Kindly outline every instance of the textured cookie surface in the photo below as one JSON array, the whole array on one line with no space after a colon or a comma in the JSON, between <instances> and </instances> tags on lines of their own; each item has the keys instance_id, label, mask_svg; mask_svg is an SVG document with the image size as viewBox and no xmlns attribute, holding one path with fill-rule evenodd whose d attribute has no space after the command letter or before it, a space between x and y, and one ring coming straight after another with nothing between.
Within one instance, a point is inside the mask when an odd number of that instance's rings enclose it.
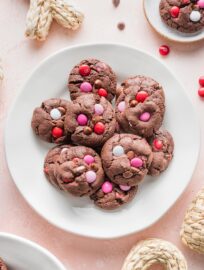
<instances>
[{"instance_id":1,"label":"textured cookie surface","mask_svg":"<svg viewBox=\"0 0 204 270\"><path fill-rule=\"evenodd\" d=\"M54 185L60 189L68 192L76 196L86 196L90 195L94 192L100 187L104 180L104 174L100 157L93 149L84 146L80 146L60 145L62 146L57 146L49 151L45 159L44 167L44 171L49 181Z\"/></svg>"},{"instance_id":2,"label":"textured cookie surface","mask_svg":"<svg viewBox=\"0 0 204 270\"><path fill-rule=\"evenodd\" d=\"M68 86L70 94L72 101L81 95L91 93L98 94L105 97L110 101L114 98L116 91L116 76L111 67L105 63L99 60L95 59L88 59L82 61L73 68L69 76L68 82Z\"/></svg>"},{"instance_id":3,"label":"textured cookie surface","mask_svg":"<svg viewBox=\"0 0 204 270\"><path fill-rule=\"evenodd\" d=\"M65 116L69 102L65 100L61 99L53 98L42 102L41 106L36 108L33 113L32 120L31 124L34 132L38 136L43 140L49 142L58 143L56 144L61 143L69 140L69 135L64 133L64 124Z\"/></svg>"},{"instance_id":4,"label":"textured cookie surface","mask_svg":"<svg viewBox=\"0 0 204 270\"><path fill-rule=\"evenodd\" d=\"M105 143L102 149L101 154L104 169L110 180L117 184L122 185L136 186L140 182L141 182L147 173L150 165L152 161L152 152L151 148L145 139L139 136L131 134L116 134Z\"/></svg>"},{"instance_id":5,"label":"textured cookie surface","mask_svg":"<svg viewBox=\"0 0 204 270\"><path fill-rule=\"evenodd\" d=\"M96 147L102 145L114 134L116 126L116 122L115 115L112 105L103 97L97 95L91 94L89 95L84 95L79 97L71 103L67 112L65 120L65 128L66 132L71 134L71 139L74 143L88 146L92 147Z\"/></svg>"},{"instance_id":6,"label":"textured cookie surface","mask_svg":"<svg viewBox=\"0 0 204 270\"><path fill-rule=\"evenodd\" d=\"M111 210L116 209L129 202L135 197L138 187L122 186L120 186L110 182L111 181L106 181L98 191L91 195L91 198L97 206L103 209L107 210Z\"/></svg>"},{"instance_id":7,"label":"textured cookie surface","mask_svg":"<svg viewBox=\"0 0 204 270\"><path fill-rule=\"evenodd\" d=\"M0 257L0 270L8 270L8 269L6 265L2 259Z\"/></svg>"},{"instance_id":8,"label":"textured cookie surface","mask_svg":"<svg viewBox=\"0 0 204 270\"><path fill-rule=\"evenodd\" d=\"M181 32L188 33L193 33L203 29L204 25L204 5L202 5L198 6L200 1L192 0L161 0L159 8L160 10L160 14L162 19L168 26Z\"/></svg>"},{"instance_id":9,"label":"textured cookie surface","mask_svg":"<svg viewBox=\"0 0 204 270\"><path fill-rule=\"evenodd\" d=\"M135 76L124 81L118 91L118 96L116 104L116 117L119 124L125 132L130 132L141 136L148 137L152 135L155 131L159 129L162 123L164 115L165 109L165 99L163 89L159 83L152 79L148 77L142 76Z\"/></svg>"},{"instance_id":10,"label":"textured cookie surface","mask_svg":"<svg viewBox=\"0 0 204 270\"><path fill-rule=\"evenodd\" d=\"M149 169L148 174L154 176L158 175L165 170L166 170L173 157L174 146L174 142L172 137L170 133L168 131L164 130L158 130L149 140L149 142L152 148L153 155L153 159Z\"/></svg>"}]
</instances>

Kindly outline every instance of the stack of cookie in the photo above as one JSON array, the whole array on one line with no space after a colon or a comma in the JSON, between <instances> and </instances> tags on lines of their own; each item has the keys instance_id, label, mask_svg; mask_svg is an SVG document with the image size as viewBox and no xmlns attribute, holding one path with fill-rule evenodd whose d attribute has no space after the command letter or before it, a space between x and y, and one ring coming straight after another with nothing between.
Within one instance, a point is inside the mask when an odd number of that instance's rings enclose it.
<instances>
[{"instance_id":1,"label":"stack of cookie","mask_svg":"<svg viewBox=\"0 0 204 270\"><path fill-rule=\"evenodd\" d=\"M165 98L163 88L154 80L144 76L136 76L125 80L118 89L116 75L108 64L96 59L88 59L81 62L73 68L69 76L68 88L70 93L71 101L55 98L44 101L40 106L34 110L32 120L32 127L36 135L46 142L58 144L48 152L44 164L44 171L49 182L59 189L78 197L89 196L94 203L101 208L109 210L117 208L133 199L138 189L138 185L144 178L148 174L153 176L158 175L166 169L173 156L174 143L171 134L164 130L160 130L165 112ZM115 109L112 103L115 97Z\"/></svg>"}]
</instances>

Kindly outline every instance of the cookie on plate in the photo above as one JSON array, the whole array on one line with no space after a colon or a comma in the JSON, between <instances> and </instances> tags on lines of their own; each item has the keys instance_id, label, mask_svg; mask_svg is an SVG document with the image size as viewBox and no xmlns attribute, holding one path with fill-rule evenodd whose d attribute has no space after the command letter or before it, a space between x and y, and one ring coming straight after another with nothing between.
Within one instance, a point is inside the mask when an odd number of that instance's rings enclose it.
<instances>
[{"instance_id":1,"label":"cookie on plate","mask_svg":"<svg viewBox=\"0 0 204 270\"><path fill-rule=\"evenodd\" d=\"M103 184L100 189L90 196L90 197L94 202L97 206L105 210L112 210L116 209L125 204L131 201L135 196L137 192L138 186L131 187L129 186L117 185L112 182L108 180L106 180Z\"/></svg>"},{"instance_id":2,"label":"cookie on plate","mask_svg":"<svg viewBox=\"0 0 204 270\"><path fill-rule=\"evenodd\" d=\"M67 112L65 120L65 131L71 134L71 139L74 143L88 146L93 147L97 147L104 144L115 132L116 124L115 114L112 105L103 97L97 96L99 95L90 94L88 95L84 95L79 97L71 103Z\"/></svg>"},{"instance_id":3,"label":"cookie on plate","mask_svg":"<svg viewBox=\"0 0 204 270\"><path fill-rule=\"evenodd\" d=\"M37 136L38 136L43 140L51 143L55 143L58 144L69 140L69 135L64 133L64 124L65 116L69 102L65 100L57 98L52 98L42 102L41 106L36 108L33 113L31 125L33 130Z\"/></svg>"},{"instance_id":4,"label":"cookie on plate","mask_svg":"<svg viewBox=\"0 0 204 270\"><path fill-rule=\"evenodd\" d=\"M111 181L119 185L131 186L135 186L143 180L147 173L152 161L152 152L151 148L145 139L139 136L131 134L116 134L106 142L103 147L101 153L101 157L104 169L104 170Z\"/></svg>"},{"instance_id":5,"label":"cookie on plate","mask_svg":"<svg viewBox=\"0 0 204 270\"><path fill-rule=\"evenodd\" d=\"M44 166L44 171L46 176L50 182L58 188L79 197L84 196L88 196L100 188L104 180L104 172L102 166L101 160L98 154L92 149L84 146L79 146L61 145L55 147L49 151L45 159Z\"/></svg>"},{"instance_id":6,"label":"cookie on plate","mask_svg":"<svg viewBox=\"0 0 204 270\"><path fill-rule=\"evenodd\" d=\"M164 23L173 29L174 29L180 32L187 33L193 33L203 29L204 25L204 4L203 0L161 0L159 8L161 17Z\"/></svg>"},{"instance_id":7,"label":"cookie on plate","mask_svg":"<svg viewBox=\"0 0 204 270\"><path fill-rule=\"evenodd\" d=\"M117 80L116 75L113 71L111 67L105 63L99 60L95 59L88 59L82 61L73 68L69 76L68 83L68 87L70 92L70 96L72 100L73 100L80 96L84 94L91 93L97 94L106 98L111 102L115 96L116 90Z\"/></svg>"},{"instance_id":8,"label":"cookie on plate","mask_svg":"<svg viewBox=\"0 0 204 270\"><path fill-rule=\"evenodd\" d=\"M153 155L153 159L148 172L151 176L156 176L167 169L168 166L173 157L174 146L174 142L172 137L170 133L168 131L164 130L158 130L149 140L149 142L152 148Z\"/></svg>"},{"instance_id":9,"label":"cookie on plate","mask_svg":"<svg viewBox=\"0 0 204 270\"><path fill-rule=\"evenodd\" d=\"M126 132L131 132L138 135L142 136L147 137L151 136L154 132L158 130L162 124L165 111L165 98L163 89L161 85L157 82L151 78L143 76L134 76L136 77L129 78L122 83L119 91L120 93L116 103L116 117L118 122L122 129Z\"/></svg>"},{"instance_id":10,"label":"cookie on plate","mask_svg":"<svg viewBox=\"0 0 204 270\"><path fill-rule=\"evenodd\" d=\"M8 269L6 265L2 259L0 257L0 270L8 270Z\"/></svg>"}]
</instances>

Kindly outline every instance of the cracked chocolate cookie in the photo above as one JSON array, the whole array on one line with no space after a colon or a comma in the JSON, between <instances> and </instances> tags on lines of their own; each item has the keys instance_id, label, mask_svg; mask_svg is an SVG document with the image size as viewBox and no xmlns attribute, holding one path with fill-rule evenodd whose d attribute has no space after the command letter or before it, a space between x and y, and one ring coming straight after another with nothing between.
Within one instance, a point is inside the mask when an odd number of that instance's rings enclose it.
<instances>
[{"instance_id":1,"label":"cracked chocolate cookie","mask_svg":"<svg viewBox=\"0 0 204 270\"><path fill-rule=\"evenodd\" d=\"M65 120L65 128L66 132L71 134L71 139L74 143L88 146L92 147L96 147L102 145L114 134L116 126L116 121L114 111L111 104L103 97L97 96L99 95L90 94L88 95L84 95L79 97L71 103L67 112Z\"/></svg>"},{"instance_id":2,"label":"cracked chocolate cookie","mask_svg":"<svg viewBox=\"0 0 204 270\"><path fill-rule=\"evenodd\" d=\"M202 30L204 26L204 1L202 0L161 0L159 8L161 17L165 24L172 28L181 32L188 33L193 33Z\"/></svg>"},{"instance_id":3,"label":"cracked chocolate cookie","mask_svg":"<svg viewBox=\"0 0 204 270\"><path fill-rule=\"evenodd\" d=\"M138 186L132 187L124 185L117 185L108 180L106 180L103 184L100 189L90 196L90 197L94 202L97 206L105 210L112 210L116 209L125 204L131 201L135 196L137 192Z\"/></svg>"},{"instance_id":4,"label":"cracked chocolate cookie","mask_svg":"<svg viewBox=\"0 0 204 270\"><path fill-rule=\"evenodd\" d=\"M55 147L49 151L45 159L44 166L44 171L46 176L51 183L58 188L79 197L84 196L88 196L100 188L104 180L104 172L102 166L101 160L98 154L92 149L87 147L81 146L60 145Z\"/></svg>"},{"instance_id":5,"label":"cracked chocolate cookie","mask_svg":"<svg viewBox=\"0 0 204 270\"><path fill-rule=\"evenodd\" d=\"M72 100L73 100L80 96L84 94L91 93L97 94L106 98L111 102L115 96L117 81L116 75L113 71L110 66L103 62L99 60L95 59L88 59L82 61L73 68L69 76L68 83L68 87L70 92L70 96Z\"/></svg>"},{"instance_id":6,"label":"cracked chocolate cookie","mask_svg":"<svg viewBox=\"0 0 204 270\"><path fill-rule=\"evenodd\" d=\"M55 143L58 144L67 141L69 141L69 134L65 134L64 129L64 124L65 116L69 102L65 100L56 98L52 98L42 102L41 106L36 108L33 113L31 125L33 130L37 136L38 136L43 140L51 143Z\"/></svg>"},{"instance_id":7,"label":"cracked chocolate cookie","mask_svg":"<svg viewBox=\"0 0 204 270\"><path fill-rule=\"evenodd\" d=\"M151 78L143 76L134 76L136 77L129 78L122 83L120 89L118 90L119 96L116 102L116 117L118 122L120 126L125 132L130 132L142 136L147 137L151 136L154 132L158 130L162 124L165 111L165 98L163 89L161 85L157 82Z\"/></svg>"},{"instance_id":8,"label":"cracked chocolate cookie","mask_svg":"<svg viewBox=\"0 0 204 270\"><path fill-rule=\"evenodd\" d=\"M131 186L135 186L143 180L147 173L152 161L152 152L151 148L145 139L139 136L131 134L116 134L106 142L103 147L101 153L101 157L104 169L106 173L110 180L119 185Z\"/></svg>"},{"instance_id":9,"label":"cracked chocolate cookie","mask_svg":"<svg viewBox=\"0 0 204 270\"><path fill-rule=\"evenodd\" d=\"M6 265L2 259L0 257L0 270L8 270L8 269Z\"/></svg>"},{"instance_id":10,"label":"cracked chocolate cookie","mask_svg":"<svg viewBox=\"0 0 204 270\"><path fill-rule=\"evenodd\" d=\"M173 139L171 135L168 131L164 130L159 130L150 138L149 142L152 148L153 155L153 159L148 172L151 176L156 176L158 175L165 170L166 170L169 164L173 157L174 145Z\"/></svg>"}]
</instances>

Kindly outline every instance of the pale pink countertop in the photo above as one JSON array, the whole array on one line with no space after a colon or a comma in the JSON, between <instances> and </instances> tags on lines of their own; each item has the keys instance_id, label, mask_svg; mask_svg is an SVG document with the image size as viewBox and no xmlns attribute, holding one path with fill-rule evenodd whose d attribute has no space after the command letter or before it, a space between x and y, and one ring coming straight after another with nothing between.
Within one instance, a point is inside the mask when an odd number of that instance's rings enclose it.
<instances>
[{"instance_id":1,"label":"pale pink countertop","mask_svg":"<svg viewBox=\"0 0 204 270\"><path fill-rule=\"evenodd\" d=\"M101 240L87 239L64 232L51 225L33 211L20 194L9 174L5 158L3 135L7 114L11 104L19 92L20 87L33 69L43 59L54 52L67 46L83 43L104 42L120 42L139 48L158 56L158 47L162 44L167 42L153 31L145 19L142 8L142 0L122 0L120 5L116 10L112 5L111 0L97 0L76 1L85 14L85 20L80 30L76 32L70 32L53 23L52 29L47 41L43 43L28 40L24 37L25 19L29 0L0 0L0 55L3 60L5 78L0 91L0 141L1 145L0 156L0 231L4 231L22 236L32 240L47 248L61 260L68 269L77 270L93 270L106 269L117 270L121 268L123 260L131 248L138 240L150 237L158 237L169 240L175 244L182 250L188 261L189 269L198 270L204 270L204 256L195 254L183 246L180 241L179 234L180 228L186 208L196 193L204 184L204 171L203 167L204 157L204 146L200 150L200 158L190 184L184 194L163 218L150 228L138 234L115 240ZM163 60L176 74L178 79L183 83L186 93L192 101L200 119L201 131L204 136L204 123L203 118L204 102L197 97L197 79L200 75L204 75L204 42L192 45L185 45L171 44L171 55ZM119 21L125 21L126 29L122 32L118 30L116 26ZM21 128L21 122L18 127Z\"/></svg>"}]
</instances>

